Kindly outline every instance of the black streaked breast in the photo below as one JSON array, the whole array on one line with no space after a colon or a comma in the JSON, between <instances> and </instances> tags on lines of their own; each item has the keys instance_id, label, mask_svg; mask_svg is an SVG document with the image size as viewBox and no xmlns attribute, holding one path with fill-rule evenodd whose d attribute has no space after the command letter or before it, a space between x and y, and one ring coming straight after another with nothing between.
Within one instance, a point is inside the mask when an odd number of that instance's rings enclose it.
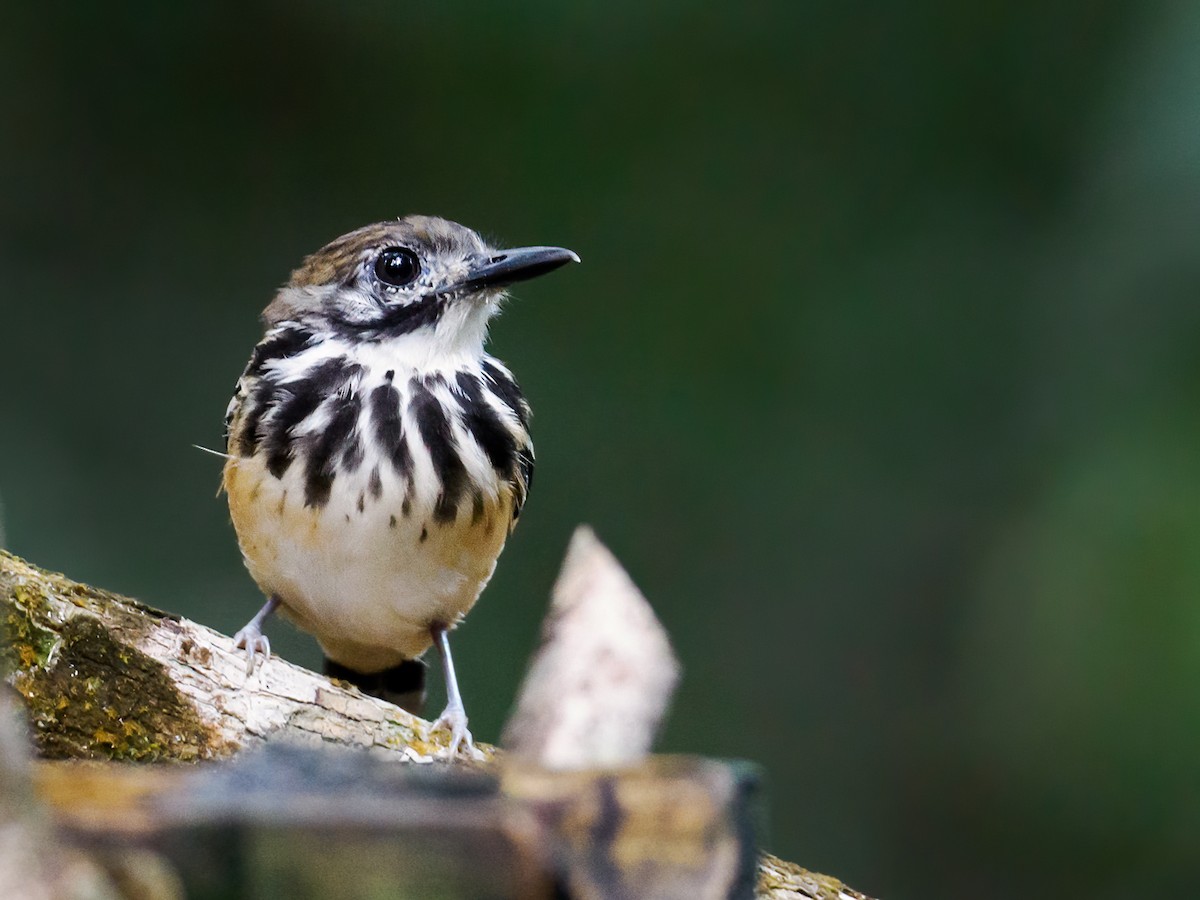
<instances>
[{"instance_id":1,"label":"black streaked breast","mask_svg":"<svg viewBox=\"0 0 1200 900\"><path fill-rule=\"evenodd\" d=\"M446 523L455 521L460 501L471 489L467 472L462 462L455 444L449 419L441 401L434 395L421 379L414 378L409 381L410 394L409 410L417 426L421 439L429 453L433 468L441 484L441 489L435 504L433 516L438 523Z\"/></svg>"},{"instance_id":2,"label":"black streaked breast","mask_svg":"<svg viewBox=\"0 0 1200 900\"><path fill-rule=\"evenodd\" d=\"M463 397L463 426L484 452L495 470L501 477L510 478L516 458L517 442L513 433L501 420L495 409L485 398L482 383L478 377L466 371L460 371L456 377L456 383Z\"/></svg>"}]
</instances>

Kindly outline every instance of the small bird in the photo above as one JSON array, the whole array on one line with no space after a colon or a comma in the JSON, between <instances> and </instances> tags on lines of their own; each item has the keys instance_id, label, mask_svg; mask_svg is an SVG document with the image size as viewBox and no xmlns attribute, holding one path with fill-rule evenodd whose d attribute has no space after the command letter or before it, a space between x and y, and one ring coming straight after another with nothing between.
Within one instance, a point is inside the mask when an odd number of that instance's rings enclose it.
<instances>
[{"instance_id":1,"label":"small bird","mask_svg":"<svg viewBox=\"0 0 1200 900\"><path fill-rule=\"evenodd\" d=\"M447 706L434 725L450 730L449 754L474 750L449 648L448 633L472 607L495 569L496 560L519 517L533 476L534 454L529 432L530 409L509 369L483 351L489 322L506 296L505 287L580 260L574 252L559 247L492 248L475 231L445 219L415 215L363 227L338 238L304 260L262 313L265 332L245 368L226 413L227 455L222 481L245 564L268 601L235 637L247 655L248 673L271 652L262 625L276 611L316 637L326 657L326 671L377 693L424 696L422 653L436 645L446 682Z\"/></svg>"}]
</instances>

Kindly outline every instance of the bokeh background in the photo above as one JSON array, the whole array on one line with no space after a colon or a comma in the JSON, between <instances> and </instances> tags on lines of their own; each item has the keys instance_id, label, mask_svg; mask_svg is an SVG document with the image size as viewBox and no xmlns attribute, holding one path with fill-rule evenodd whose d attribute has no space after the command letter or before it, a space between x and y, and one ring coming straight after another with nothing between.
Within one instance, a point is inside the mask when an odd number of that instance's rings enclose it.
<instances>
[{"instance_id":1,"label":"bokeh background","mask_svg":"<svg viewBox=\"0 0 1200 900\"><path fill-rule=\"evenodd\" d=\"M539 469L529 507L484 599L455 639L475 734L495 740L524 669L564 546L576 522L592 522L646 592L670 630L687 671L662 747L758 760L768 775L772 850L886 898L1141 897L1200 893L1200 119L1200 7L1188 2L841 2L319 3L143 3L9 5L0 39L0 481L6 544L20 555L232 632L259 606L216 491L220 461L191 447L220 447L224 406L258 333L256 315L301 256L353 226L412 211L447 215L510 244L558 243L578 250L586 263L525 286L493 331L493 350L517 372L534 407ZM310 666L319 658L308 638L275 625L275 649Z\"/></svg>"}]
</instances>

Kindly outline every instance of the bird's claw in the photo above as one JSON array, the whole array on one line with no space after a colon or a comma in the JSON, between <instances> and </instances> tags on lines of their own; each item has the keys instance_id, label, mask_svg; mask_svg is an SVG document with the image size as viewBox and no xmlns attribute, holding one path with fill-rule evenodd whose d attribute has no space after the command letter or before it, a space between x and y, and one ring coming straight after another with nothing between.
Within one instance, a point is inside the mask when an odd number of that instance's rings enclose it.
<instances>
[{"instance_id":1,"label":"bird's claw","mask_svg":"<svg viewBox=\"0 0 1200 900\"><path fill-rule=\"evenodd\" d=\"M268 637L260 629L252 624L242 628L234 637L237 649L245 649L247 661L246 673L248 677L252 675L257 665L257 657L261 654L265 665L270 656L270 643Z\"/></svg>"},{"instance_id":2,"label":"bird's claw","mask_svg":"<svg viewBox=\"0 0 1200 900\"><path fill-rule=\"evenodd\" d=\"M475 747L472 736L467 727L468 720L463 707L448 706L432 725L431 730L435 731L444 727L451 735L446 749L438 755L451 760L456 757L461 750L469 759L480 760L484 758L482 752Z\"/></svg>"}]
</instances>

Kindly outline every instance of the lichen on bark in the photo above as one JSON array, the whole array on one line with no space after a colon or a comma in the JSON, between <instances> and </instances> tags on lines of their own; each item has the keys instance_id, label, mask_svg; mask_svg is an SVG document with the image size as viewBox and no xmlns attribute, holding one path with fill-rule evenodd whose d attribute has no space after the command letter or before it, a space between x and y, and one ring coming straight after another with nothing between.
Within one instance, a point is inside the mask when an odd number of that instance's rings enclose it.
<instances>
[{"instance_id":1,"label":"lichen on bark","mask_svg":"<svg viewBox=\"0 0 1200 900\"><path fill-rule=\"evenodd\" d=\"M195 760L211 754L212 735L161 664L136 649L128 631L142 627L131 617L115 632L112 622L84 613L96 592L82 593L74 583L3 553L5 566L0 567L0 663L10 684L23 697L37 751L45 758L103 758L121 760ZM81 608L81 614L65 618L55 614L50 597L65 598Z\"/></svg>"}]
</instances>

